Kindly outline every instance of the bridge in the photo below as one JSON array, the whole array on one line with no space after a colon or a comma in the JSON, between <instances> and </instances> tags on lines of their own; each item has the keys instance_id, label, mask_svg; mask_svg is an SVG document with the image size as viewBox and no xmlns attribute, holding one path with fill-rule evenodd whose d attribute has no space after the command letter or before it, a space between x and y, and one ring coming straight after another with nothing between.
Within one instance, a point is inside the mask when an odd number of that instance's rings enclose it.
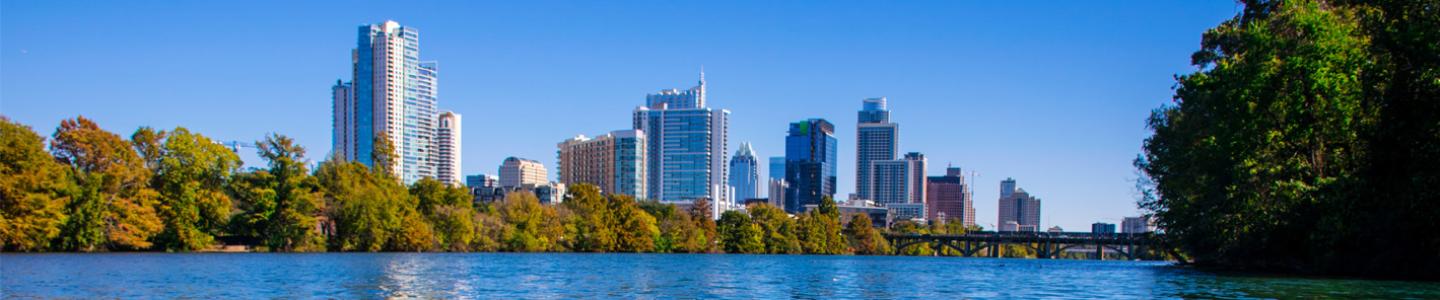
<instances>
[{"instance_id":1,"label":"bridge","mask_svg":"<svg viewBox=\"0 0 1440 300\"><path fill-rule=\"evenodd\" d=\"M1107 251L1118 254L1129 260L1142 259L1163 260L1168 253L1174 258L1180 258L1172 247L1167 246L1164 242L1163 236L1151 233L1107 233L1073 232L1002 232L981 231L957 235L903 234L885 233L885 237L893 247L895 254L901 254L905 249L915 246L928 246L937 254L948 248L966 257L984 256L989 257L1002 257L1003 245L1021 245L1034 252L1037 258L1051 259L1059 258L1061 253L1078 246L1093 247L1097 258L1103 260Z\"/></svg>"}]
</instances>

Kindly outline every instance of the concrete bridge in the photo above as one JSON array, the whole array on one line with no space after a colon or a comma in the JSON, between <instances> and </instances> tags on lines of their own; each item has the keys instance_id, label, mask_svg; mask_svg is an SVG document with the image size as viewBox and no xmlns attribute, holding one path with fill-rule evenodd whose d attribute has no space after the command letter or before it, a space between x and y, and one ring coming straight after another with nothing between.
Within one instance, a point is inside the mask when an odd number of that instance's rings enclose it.
<instances>
[{"instance_id":1,"label":"concrete bridge","mask_svg":"<svg viewBox=\"0 0 1440 300\"><path fill-rule=\"evenodd\" d=\"M1035 252L1037 258L1053 259L1058 258L1062 252L1077 246L1093 247L1097 258L1104 259L1106 251L1116 253L1130 260L1140 259L1163 260L1166 253L1178 258L1172 247L1165 246L1161 235L1150 233L1131 234L1126 233L1054 232L1003 232L982 231L956 235L904 234L884 234L897 255L909 247L918 246L928 246L938 253L947 248L952 249L965 257L985 256L990 257L1002 257L1003 245L1021 245Z\"/></svg>"}]
</instances>

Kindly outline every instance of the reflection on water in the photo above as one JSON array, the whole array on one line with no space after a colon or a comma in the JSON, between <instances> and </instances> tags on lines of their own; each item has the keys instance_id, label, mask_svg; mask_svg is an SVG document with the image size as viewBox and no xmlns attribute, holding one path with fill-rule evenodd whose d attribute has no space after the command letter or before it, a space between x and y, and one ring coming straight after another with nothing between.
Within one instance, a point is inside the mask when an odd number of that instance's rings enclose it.
<instances>
[{"instance_id":1,"label":"reflection on water","mask_svg":"<svg viewBox=\"0 0 1440 300\"><path fill-rule=\"evenodd\" d=\"M1440 298L1440 283L1217 275L1152 262L1043 260L924 257L618 254L425 254L403 253L239 254L115 254L0 254L0 298L517 298L806 298L1222 298L1301 298L1324 297L1355 298Z\"/></svg>"}]
</instances>

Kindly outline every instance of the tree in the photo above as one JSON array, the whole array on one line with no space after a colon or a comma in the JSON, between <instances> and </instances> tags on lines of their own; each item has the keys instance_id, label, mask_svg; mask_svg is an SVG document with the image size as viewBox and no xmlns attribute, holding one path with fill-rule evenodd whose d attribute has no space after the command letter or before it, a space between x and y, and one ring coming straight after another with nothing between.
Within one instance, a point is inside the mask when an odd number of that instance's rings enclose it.
<instances>
[{"instance_id":1,"label":"tree","mask_svg":"<svg viewBox=\"0 0 1440 300\"><path fill-rule=\"evenodd\" d=\"M798 226L795 220L788 215L782 210L774 206L766 204L753 205L748 209L752 220L761 230L763 243L766 253L777 254L798 254L804 252L796 232Z\"/></svg>"},{"instance_id":2,"label":"tree","mask_svg":"<svg viewBox=\"0 0 1440 300\"><path fill-rule=\"evenodd\" d=\"M1139 204L1153 214L1170 239L1199 263L1236 268L1396 276L1439 276L1440 225L1432 219L1440 207L1435 197L1440 187L1440 119L1440 57L1440 13L1428 1L1276 1L1244 0L1244 12L1203 34L1201 49L1190 57L1198 71L1178 77L1173 103L1155 110L1147 122L1153 133L1134 164L1147 175L1139 182L1144 195Z\"/></svg>"},{"instance_id":3,"label":"tree","mask_svg":"<svg viewBox=\"0 0 1440 300\"><path fill-rule=\"evenodd\" d=\"M839 220L838 206L828 196L823 198L818 208L802 214L797 223L800 229L797 233L797 237L804 252L810 254L845 254L850 247L842 234L842 227Z\"/></svg>"},{"instance_id":4,"label":"tree","mask_svg":"<svg viewBox=\"0 0 1440 300\"><path fill-rule=\"evenodd\" d=\"M436 241L444 250L461 251L467 250L475 232L473 220L472 196L463 188L455 187L431 178L424 178L411 185L410 192L418 201L418 210L433 227Z\"/></svg>"},{"instance_id":5,"label":"tree","mask_svg":"<svg viewBox=\"0 0 1440 300\"><path fill-rule=\"evenodd\" d=\"M765 246L763 242L762 233L758 225L752 223L750 216L738 211L727 211L721 214L721 218L718 224L718 229L721 236L721 243L725 252L730 253L750 254L765 253Z\"/></svg>"},{"instance_id":6,"label":"tree","mask_svg":"<svg viewBox=\"0 0 1440 300\"><path fill-rule=\"evenodd\" d=\"M590 184L577 184L567 189L566 199L563 203L573 214L566 221L565 227L567 247L572 251L585 252L601 252L618 251L619 240L616 223L618 222L617 213L611 209L609 202L600 192L599 188Z\"/></svg>"},{"instance_id":7,"label":"tree","mask_svg":"<svg viewBox=\"0 0 1440 300\"><path fill-rule=\"evenodd\" d=\"M865 255L886 255L890 254L890 246L888 242L879 231L873 228L873 220L866 214L856 214L847 225L844 232L854 253Z\"/></svg>"},{"instance_id":8,"label":"tree","mask_svg":"<svg viewBox=\"0 0 1440 300\"><path fill-rule=\"evenodd\" d=\"M388 174L373 171L364 165L356 162L330 160L321 163L315 175L325 193L329 218L335 222L336 232L335 237L329 240L331 248L342 251L376 251L397 249L398 236L402 230L408 213L414 210L414 202L403 185Z\"/></svg>"},{"instance_id":9,"label":"tree","mask_svg":"<svg viewBox=\"0 0 1440 300\"><path fill-rule=\"evenodd\" d=\"M497 210L501 218L508 225L504 230L502 245L502 250L520 252L534 252L557 251L562 249L561 240L564 234L564 228L560 221L560 213L552 207L541 205L538 199L533 194L525 192L514 192L506 195L505 200L498 205Z\"/></svg>"},{"instance_id":10,"label":"tree","mask_svg":"<svg viewBox=\"0 0 1440 300\"><path fill-rule=\"evenodd\" d=\"M290 137L272 133L264 139L256 142L258 155L267 161L268 168L239 174L231 182L229 190L240 212L231 217L230 227L233 234L257 238L271 251L323 251L325 247L325 237L316 227L322 225L319 219L325 208L324 197L320 189L320 184L316 177L311 175L305 165L305 149L297 144Z\"/></svg>"},{"instance_id":11,"label":"tree","mask_svg":"<svg viewBox=\"0 0 1440 300\"><path fill-rule=\"evenodd\" d=\"M66 208L67 221L62 227L61 248L82 251L96 251L108 249L125 250L149 249L153 244L150 239L165 227L156 210L160 194L148 187L150 174L130 144L115 134L104 130L91 120L82 116L74 119L63 120L51 139L51 152L60 163L69 166L77 187L72 192L71 201Z\"/></svg>"},{"instance_id":12,"label":"tree","mask_svg":"<svg viewBox=\"0 0 1440 300\"><path fill-rule=\"evenodd\" d=\"M930 234L929 228L910 220L903 220L891 224L890 232L902 234ZM925 256L929 256L934 254L929 242L922 242L894 250L900 255Z\"/></svg>"},{"instance_id":13,"label":"tree","mask_svg":"<svg viewBox=\"0 0 1440 300\"><path fill-rule=\"evenodd\" d=\"M214 235L219 234L230 217L231 201L223 189L239 165L239 158L235 153L201 135L192 133L180 126L169 133L158 153L151 152L146 155L159 155L155 176L152 185L161 195L160 213L166 228L156 237L160 247L167 250L188 251L203 249L214 244ZM148 145L136 144L136 148L147 149ZM143 129L135 135L143 137Z\"/></svg>"},{"instance_id":14,"label":"tree","mask_svg":"<svg viewBox=\"0 0 1440 300\"><path fill-rule=\"evenodd\" d=\"M58 237L66 217L65 211L70 181L65 171L44 149L44 139L27 127L0 116L0 250L37 251L50 250L50 241Z\"/></svg>"}]
</instances>

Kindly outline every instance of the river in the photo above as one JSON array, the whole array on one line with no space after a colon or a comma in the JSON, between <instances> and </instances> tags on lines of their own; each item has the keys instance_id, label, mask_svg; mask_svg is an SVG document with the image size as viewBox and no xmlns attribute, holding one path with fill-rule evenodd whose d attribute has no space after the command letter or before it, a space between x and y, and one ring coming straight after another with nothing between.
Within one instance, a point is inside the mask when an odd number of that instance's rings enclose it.
<instances>
[{"instance_id":1,"label":"river","mask_svg":"<svg viewBox=\"0 0 1440 300\"><path fill-rule=\"evenodd\" d=\"M58 254L0 254L0 294L5 298L189 298L218 299L297 298L731 298L735 299L818 298L1287 298L1335 297L1348 298L1440 298L1440 283L1317 278L1301 278L1213 274L1156 262L873 256L625 254L544 253L540 254L489 253L332 253L298 254L235 253L191 254L136 253Z\"/></svg>"}]
</instances>

